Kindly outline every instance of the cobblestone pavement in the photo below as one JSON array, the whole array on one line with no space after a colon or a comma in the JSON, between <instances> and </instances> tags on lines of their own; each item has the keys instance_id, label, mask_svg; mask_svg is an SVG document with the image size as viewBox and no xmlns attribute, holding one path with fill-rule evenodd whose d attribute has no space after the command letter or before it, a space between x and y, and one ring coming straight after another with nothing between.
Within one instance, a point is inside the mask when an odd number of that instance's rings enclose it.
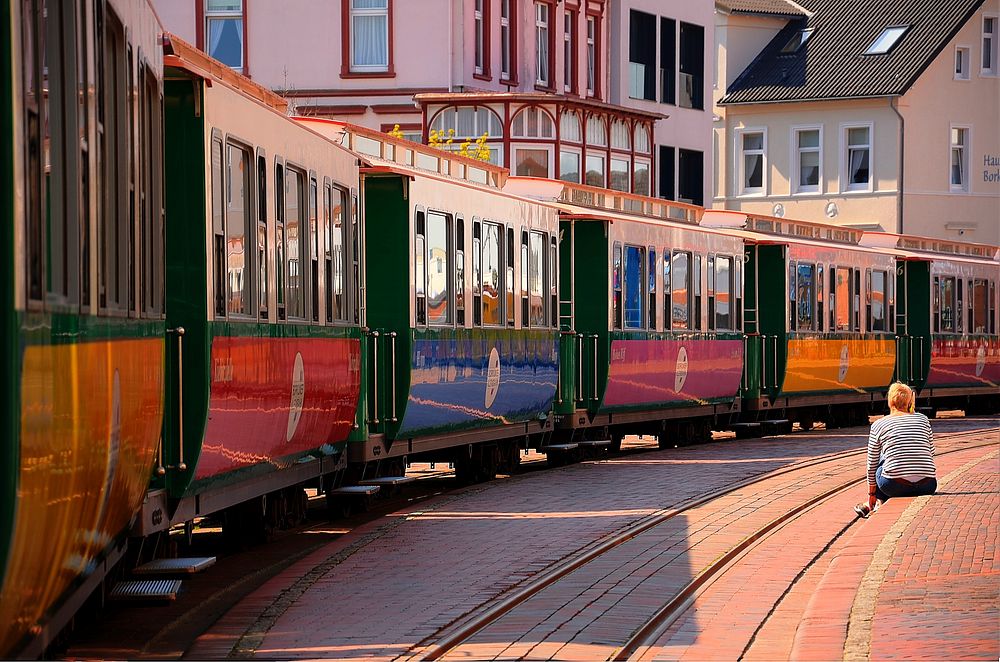
<instances>
[{"instance_id":1,"label":"cobblestone pavement","mask_svg":"<svg viewBox=\"0 0 1000 662\"><path fill-rule=\"evenodd\" d=\"M437 630L591 543L655 512L705 494L722 492L729 484L823 454L865 447L867 428L814 432L758 440L730 441L586 463L469 488L376 521L314 552L265 584L210 628L187 653L188 658L258 657L263 658L392 657L401 655ZM806 658L838 659L855 651L846 630L854 617L856 633L866 621L852 613L856 598L873 583L865 574L877 549L910 504L924 504L888 548L893 556L875 585L867 642L873 657L914 654L938 643L947 652L934 657L997 656L997 481L996 448L948 455L939 462L939 476L979 459L943 485L935 498L892 500L871 519L853 524L850 508L865 488L828 500L808 513L809 528L787 526L748 553L737 567L704 591L691 614L676 621L654 653L662 659ZM637 616L670 598L662 594L687 581L713 556L782 506L822 487L787 483L770 494L752 490L716 500L633 546L626 562L603 561L604 584L571 583L494 625L487 639L455 653L467 657L593 658L608 653ZM852 472L863 478L863 458L832 471L825 481ZM983 438L997 438L996 419L979 419ZM913 646L883 650L898 629ZM939 432L977 423L934 422ZM919 602L939 601L936 618ZM674 550L672 563L665 563L664 545ZM825 616L827 603L841 605ZM851 581L837 579L848 568ZM944 579L962 577L956 587Z\"/></svg>"}]
</instances>

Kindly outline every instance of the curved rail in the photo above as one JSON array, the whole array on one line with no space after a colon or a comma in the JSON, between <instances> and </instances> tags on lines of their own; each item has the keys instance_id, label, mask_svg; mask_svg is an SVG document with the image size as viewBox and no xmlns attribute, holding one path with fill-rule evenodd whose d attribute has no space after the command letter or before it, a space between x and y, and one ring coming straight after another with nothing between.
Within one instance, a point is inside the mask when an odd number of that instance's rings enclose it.
<instances>
[{"instance_id":1,"label":"curved rail","mask_svg":"<svg viewBox=\"0 0 1000 662\"><path fill-rule=\"evenodd\" d=\"M483 609L447 626L413 646L408 654L397 659L438 660L515 608L559 580L618 546L667 521L688 511L743 488L790 473L865 453L866 449L854 449L813 458L731 484L725 490L694 498L671 507L656 511L620 531L593 542L550 571L543 571L525 584ZM863 481L863 477L823 493L778 518L740 544L703 572L687 587L655 616L669 617L669 609L673 604L675 609L682 605L714 576L712 570L728 563L737 557L752 544L787 520L788 516L818 503L832 494ZM621 656L626 651L630 653L641 646L640 634L654 631L656 627L648 623L629 640L635 644L623 646L612 659L629 659L629 655ZM981 429L940 435L939 442L981 433ZM967 446L962 448L943 452L940 455L980 446Z\"/></svg>"}]
</instances>

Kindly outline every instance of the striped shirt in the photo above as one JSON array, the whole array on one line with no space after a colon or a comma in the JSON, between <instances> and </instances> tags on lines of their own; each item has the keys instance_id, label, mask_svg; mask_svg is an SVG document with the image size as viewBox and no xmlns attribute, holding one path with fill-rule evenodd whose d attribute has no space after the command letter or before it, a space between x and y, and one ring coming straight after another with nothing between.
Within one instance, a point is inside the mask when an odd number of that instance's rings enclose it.
<instances>
[{"instance_id":1,"label":"striped shirt","mask_svg":"<svg viewBox=\"0 0 1000 662\"><path fill-rule=\"evenodd\" d=\"M876 470L881 462L883 478L904 478L912 482L927 477L937 477L933 457L934 447L932 430L927 417L919 413L906 414L885 416L872 424L867 449L867 478L870 485L876 485Z\"/></svg>"}]
</instances>

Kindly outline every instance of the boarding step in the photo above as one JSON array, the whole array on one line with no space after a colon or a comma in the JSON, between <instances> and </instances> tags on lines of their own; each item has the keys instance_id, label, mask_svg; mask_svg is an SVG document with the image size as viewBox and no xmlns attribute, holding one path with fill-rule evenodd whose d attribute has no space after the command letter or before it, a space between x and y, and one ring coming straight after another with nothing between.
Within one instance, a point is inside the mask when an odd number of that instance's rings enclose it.
<instances>
[{"instance_id":1,"label":"boarding step","mask_svg":"<svg viewBox=\"0 0 1000 662\"><path fill-rule=\"evenodd\" d=\"M182 580L176 579L151 579L149 580L126 580L117 583L109 594L108 599L112 601L171 601L175 600L182 584Z\"/></svg>"},{"instance_id":2,"label":"boarding step","mask_svg":"<svg viewBox=\"0 0 1000 662\"><path fill-rule=\"evenodd\" d=\"M416 481L416 478L412 476L386 476L382 477L372 478L359 481L359 485L364 486L393 487Z\"/></svg>"},{"instance_id":3,"label":"boarding step","mask_svg":"<svg viewBox=\"0 0 1000 662\"><path fill-rule=\"evenodd\" d=\"M598 447L607 447L611 445L611 439L605 440L586 440L578 442L579 446L584 447L591 447L589 448Z\"/></svg>"},{"instance_id":4,"label":"boarding step","mask_svg":"<svg viewBox=\"0 0 1000 662\"><path fill-rule=\"evenodd\" d=\"M580 444L578 443L567 443L565 444L553 444L542 447L539 451L544 452L554 451L559 452L571 451L577 449Z\"/></svg>"},{"instance_id":5,"label":"boarding step","mask_svg":"<svg viewBox=\"0 0 1000 662\"><path fill-rule=\"evenodd\" d=\"M165 559L158 559L144 564L136 568L131 572L141 575L162 575L195 574L205 570L215 564L217 557L196 557Z\"/></svg>"},{"instance_id":6,"label":"boarding step","mask_svg":"<svg viewBox=\"0 0 1000 662\"><path fill-rule=\"evenodd\" d=\"M354 485L350 486L344 486L332 489L329 492L330 495L348 496L371 496L378 492L380 488L379 485Z\"/></svg>"},{"instance_id":7,"label":"boarding step","mask_svg":"<svg viewBox=\"0 0 1000 662\"><path fill-rule=\"evenodd\" d=\"M735 432L738 439L742 439L758 437L761 435L761 424L756 422L747 422L743 423L735 423L728 426Z\"/></svg>"}]
</instances>

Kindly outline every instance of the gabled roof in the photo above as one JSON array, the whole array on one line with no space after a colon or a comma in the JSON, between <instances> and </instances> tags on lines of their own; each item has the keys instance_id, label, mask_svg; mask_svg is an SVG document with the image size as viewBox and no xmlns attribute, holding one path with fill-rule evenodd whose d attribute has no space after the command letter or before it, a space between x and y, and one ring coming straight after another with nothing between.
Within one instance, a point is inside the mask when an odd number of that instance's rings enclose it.
<instances>
[{"instance_id":1,"label":"gabled roof","mask_svg":"<svg viewBox=\"0 0 1000 662\"><path fill-rule=\"evenodd\" d=\"M799 4L813 15L791 21L764 49L750 65L730 86L720 104L744 104L899 96L906 92L980 6L984 0L800 0ZM866 51L885 29L893 26L908 26L907 30L888 53L880 55L864 55ZM782 49L803 29L813 29L807 42L795 52L782 53Z\"/></svg>"},{"instance_id":2,"label":"gabled roof","mask_svg":"<svg viewBox=\"0 0 1000 662\"><path fill-rule=\"evenodd\" d=\"M732 14L745 14L782 17L795 17L809 15L800 5L788 0L716 0L715 4L719 8Z\"/></svg>"}]
</instances>

